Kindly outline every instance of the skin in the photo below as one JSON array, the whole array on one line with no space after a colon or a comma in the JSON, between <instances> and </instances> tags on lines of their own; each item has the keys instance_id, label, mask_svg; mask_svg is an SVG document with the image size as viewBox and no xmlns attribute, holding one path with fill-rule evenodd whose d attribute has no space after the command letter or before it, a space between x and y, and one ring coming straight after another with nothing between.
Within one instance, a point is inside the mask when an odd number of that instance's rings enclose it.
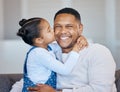
<instances>
[{"instance_id":1,"label":"skin","mask_svg":"<svg viewBox=\"0 0 120 92\"><path fill-rule=\"evenodd\" d=\"M49 21L43 20L42 20L40 24L39 23L38 27L41 28L40 33L40 37L36 38L35 39L35 43L34 41L35 44L33 45L40 47L48 49L47 48L48 44L54 41L55 40L54 33L53 29L51 28L49 23L47 22Z\"/></svg>"},{"instance_id":2,"label":"skin","mask_svg":"<svg viewBox=\"0 0 120 92\"><path fill-rule=\"evenodd\" d=\"M53 29L51 28L49 23L47 23L49 22L45 20L43 21L42 21L41 25L42 29L41 34L41 38L43 38L46 45L47 45L55 40L54 33Z\"/></svg>"},{"instance_id":3,"label":"skin","mask_svg":"<svg viewBox=\"0 0 120 92\"><path fill-rule=\"evenodd\" d=\"M63 53L67 53L71 51L76 43L79 42L76 40L80 37L78 36L81 36L83 28L83 25L79 22L81 21L76 20L74 16L70 14L62 13L64 14L60 14L56 16L56 18L54 22L54 32L55 38L59 45L61 46L62 50ZM56 92L56 90L51 87L47 85L40 84L35 87L31 87L27 90L33 91L40 92ZM59 91L59 92L63 92L61 91L63 90ZM85 46L87 46L86 44Z\"/></svg>"},{"instance_id":4,"label":"skin","mask_svg":"<svg viewBox=\"0 0 120 92\"><path fill-rule=\"evenodd\" d=\"M61 47L63 52L66 53L70 52L77 41L77 40L82 33L83 27L83 25L79 22L81 21L76 20L74 16L70 14L64 14L66 13L62 14L57 15L57 16L54 22L54 28L55 36L56 40Z\"/></svg>"},{"instance_id":5,"label":"skin","mask_svg":"<svg viewBox=\"0 0 120 92\"><path fill-rule=\"evenodd\" d=\"M74 31L74 28L76 28L76 27L79 28L79 25L76 24L80 22L77 22L75 24L72 23L71 25L69 22L66 24L66 23L63 23L64 21L63 21L64 19L62 20L63 22L60 21L60 24L58 20L59 20L59 16L58 16L58 19L56 17L57 21L55 22L56 24L55 24L55 27L54 27L55 31L52 30L52 28L50 27L50 25L47 20L45 20L43 19L40 24L37 26L42 29L40 30L40 37L37 38L36 37L34 43L35 46L41 47L47 49L48 44L52 42L55 41L55 37L56 37L56 39L58 41L58 44L62 47L62 49L68 49L69 48L69 50L73 50L73 51L79 52L82 49L82 47L86 46L87 43L86 43L87 42L86 39L84 37L80 37L80 32L79 31L77 31L77 29L75 29L75 31ZM74 19L74 21L71 21L71 22L75 22L75 19L73 15L72 18ZM71 19L72 20L69 16L67 20ZM67 43L67 44L64 44L64 43ZM84 43L81 45L81 43ZM61 24L62 22L63 24ZM77 31L77 33L75 31ZM83 41L83 42L80 42ZM60 19L62 19L60 18ZM81 24L80 25L81 26ZM64 26L66 26L64 27ZM74 34L72 35L72 34ZM76 37L74 38L74 37ZM65 15L66 16L66 15ZM67 38L67 39L66 39ZM79 38L79 39L78 38ZM82 40L81 40L82 39ZM63 51L64 51L64 50Z\"/></svg>"}]
</instances>

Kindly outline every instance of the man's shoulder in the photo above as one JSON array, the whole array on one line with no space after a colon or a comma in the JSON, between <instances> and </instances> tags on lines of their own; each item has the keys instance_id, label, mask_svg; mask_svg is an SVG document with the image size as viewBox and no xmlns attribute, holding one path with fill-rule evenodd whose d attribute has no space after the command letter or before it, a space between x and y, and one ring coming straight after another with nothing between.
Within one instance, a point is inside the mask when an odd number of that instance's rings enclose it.
<instances>
[{"instance_id":1,"label":"man's shoulder","mask_svg":"<svg viewBox=\"0 0 120 92\"><path fill-rule=\"evenodd\" d=\"M99 49L97 50L101 49L105 49L108 50L108 48L104 45L97 43L90 43L88 47L88 48L93 49Z\"/></svg>"},{"instance_id":2,"label":"man's shoulder","mask_svg":"<svg viewBox=\"0 0 120 92\"><path fill-rule=\"evenodd\" d=\"M97 43L90 43L87 49L89 53L90 53L94 54L95 52L95 54L98 53L110 52L110 50L105 46L101 44Z\"/></svg>"}]
</instances>

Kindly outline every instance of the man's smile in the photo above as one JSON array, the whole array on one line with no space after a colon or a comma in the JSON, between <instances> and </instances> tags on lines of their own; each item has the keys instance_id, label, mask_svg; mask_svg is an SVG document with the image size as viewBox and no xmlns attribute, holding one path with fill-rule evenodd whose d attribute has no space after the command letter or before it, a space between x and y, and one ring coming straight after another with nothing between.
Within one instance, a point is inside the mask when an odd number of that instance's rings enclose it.
<instances>
[{"instance_id":1,"label":"man's smile","mask_svg":"<svg viewBox=\"0 0 120 92\"><path fill-rule=\"evenodd\" d=\"M72 37L69 35L62 35L59 37L61 38L59 39L64 41L70 39Z\"/></svg>"}]
</instances>

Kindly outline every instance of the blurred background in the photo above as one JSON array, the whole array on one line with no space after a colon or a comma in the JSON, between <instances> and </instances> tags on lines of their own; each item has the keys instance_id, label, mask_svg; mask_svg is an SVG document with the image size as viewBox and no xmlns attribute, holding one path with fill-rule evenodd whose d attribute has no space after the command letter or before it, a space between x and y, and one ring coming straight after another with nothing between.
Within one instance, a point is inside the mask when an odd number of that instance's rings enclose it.
<instances>
[{"instance_id":1,"label":"blurred background","mask_svg":"<svg viewBox=\"0 0 120 92\"><path fill-rule=\"evenodd\" d=\"M89 39L96 43L99 43L104 45L110 49L117 65L117 69L120 69L120 0L0 0L0 59L1 57L0 64L0 73L22 73L24 60L26 53L26 51L31 47L26 44L18 37L16 36L16 32L17 32L19 28L19 24L18 23L22 18L41 17L46 18L50 23L52 27L53 25L53 18L55 13L60 9L64 7L71 7L79 11L81 15L84 28L83 34Z\"/></svg>"}]
</instances>

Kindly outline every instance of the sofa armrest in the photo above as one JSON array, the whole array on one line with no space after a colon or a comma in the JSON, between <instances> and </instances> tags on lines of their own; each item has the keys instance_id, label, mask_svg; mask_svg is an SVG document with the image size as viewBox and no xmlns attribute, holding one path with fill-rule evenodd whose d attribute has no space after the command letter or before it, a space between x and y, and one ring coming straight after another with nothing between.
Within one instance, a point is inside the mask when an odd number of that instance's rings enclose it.
<instances>
[{"instance_id":1,"label":"sofa armrest","mask_svg":"<svg viewBox=\"0 0 120 92\"><path fill-rule=\"evenodd\" d=\"M116 79L115 81L117 89L117 92L120 92L120 69L118 70L117 70L115 75Z\"/></svg>"},{"instance_id":2,"label":"sofa armrest","mask_svg":"<svg viewBox=\"0 0 120 92\"><path fill-rule=\"evenodd\" d=\"M0 92L9 92L12 87L12 86L15 82L20 80L21 79L23 75L21 74L0 74Z\"/></svg>"}]
</instances>

